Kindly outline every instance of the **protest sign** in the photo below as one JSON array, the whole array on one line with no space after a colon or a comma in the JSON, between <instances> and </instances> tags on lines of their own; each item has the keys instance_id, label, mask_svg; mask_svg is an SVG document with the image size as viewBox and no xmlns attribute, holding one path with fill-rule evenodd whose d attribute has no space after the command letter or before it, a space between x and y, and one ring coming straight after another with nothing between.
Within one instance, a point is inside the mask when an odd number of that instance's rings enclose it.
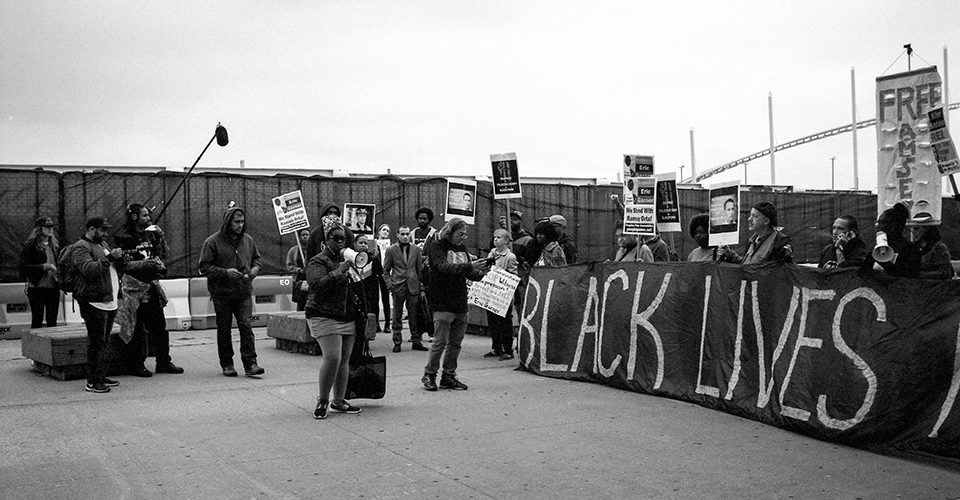
<instances>
[{"instance_id":1,"label":"protest sign","mask_svg":"<svg viewBox=\"0 0 960 500\"><path fill-rule=\"evenodd\" d=\"M492 312L502 317L506 317L507 312L513 303L515 291L520 282L520 278L516 275L510 273L499 267L492 266L483 279L477 282L468 281L468 303Z\"/></svg>"},{"instance_id":2,"label":"protest sign","mask_svg":"<svg viewBox=\"0 0 960 500\"><path fill-rule=\"evenodd\" d=\"M533 267L518 320L521 367L544 376L597 382L629 390L678 399L830 441L871 448L898 448L960 458L960 407L956 404L960 380L960 300L960 281L906 279L852 269L830 272L791 265L736 265L711 263L593 263L555 268Z\"/></svg>"},{"instance_id":3,"label":"protest sign","mask_svg":"<svg viewBox=\"0 0 960 500\"><path fill-rule=\"evenodd\" d=\"M448 179L447 186L447 200L445 214L445 221L449 221L454 217L459 217L465 220L469 224L474 225L475 201L477 187L475 181L467 180L452 180Z\"/></svg>"},{"instance_id":4,"label":"protest sign","mask_svg":"<svg viewBox=\"0 0 960 500\"><path fill-rule=\"evenodd\" d=\"M655 236L655 199L656 179L652 177L636 177L628 180L624 187L632 192L624 207L623 233L644 236Z\"/></svg>"},{"instance_id":5,"label":"protest sign","mask_svg":"<svg viewBox=\"0 0 960 500\"><path fill-rule=\"evenodd\" d=\"M735 245L739 243L739 223L740 191L739 181L731 181L712 186L709 191L710 209L709 245L713 246L726 245Z\"/></svg>"},{"instance_id":6,"label":"protest sign","mask_svg":"<svg viewBox=\"0 0 960 500\"><path fill-rule=\"evenodd\" d=\"M281 235L287 234L310 227L306 210L303 201L301 191L297 190L292 192L281 195L272 199L278 226Z\"/></svg>"},{"instance_id":7,"label":"protest sign","mask_svg":"<svg viewBox=\"0 0 960 500\"><path fill-rule=\"evenodd\" d=\"M492 174L494 193L494 199L513 199L522 197L520 180L518 170L517 158L515 153L506 153L504 154L494 154L490 155L492 167Z\"/></svg>"},{"instance_id":8,"label":"protest sign","mask_svg":"<svg viewBox=\"0 0 960 500\"><path fill-rule=\"evenodd\" d=\"M958 159L957 153L946 124L944 107L930 110L928 114L930 126L930 133L931 145L941 175L949 175L960 171L960 159Z\"/></svg>"},{"instance_id":9,"label":"protest sign","mask_svg":"<svg viewBox=\"0 0 960 500\"><path fill-rule=\"evenodd\" d=\"M376 204L345 203L343 211L343 224L355 234L359 234L372 235L375 224Z\"/></svg>"},{"instance_id":10,"label":"protest sign","mask_svg":"<svg viewBox=\"0 0 960 500\"><path fill-rule=\"evenodd\" d=\"M632 177L648 177L654 175L654 156L632 155L624 154L624 179Z\"/></svg>"},{"instance_id":11,"label":"protest sign","mask_svg":"<svg viewBox=\"0 0 960 500\"><path fill-rule=\"evenodd\" d=\"M936 224L941 220L942 177L931 144L931 130L927 114L929 110L943 107L942 83L935 66L877 78L877 115L878 181L877 190L878 214L898 203L905 203L910 211L910 219L907 223Z\"/></svg>"},{"instance_id":12,"label":"protest sign","mask_svg":"<svg viewBox=\"0 0 960 500\"><path fill-rule=\"evenodd\" d=\"M655 175L656 181L656 210L655 214L657 230L661 232L677 232L682 231L680 218L679 201L679 197L675 172Z\"/></svg>"}]
</instances>

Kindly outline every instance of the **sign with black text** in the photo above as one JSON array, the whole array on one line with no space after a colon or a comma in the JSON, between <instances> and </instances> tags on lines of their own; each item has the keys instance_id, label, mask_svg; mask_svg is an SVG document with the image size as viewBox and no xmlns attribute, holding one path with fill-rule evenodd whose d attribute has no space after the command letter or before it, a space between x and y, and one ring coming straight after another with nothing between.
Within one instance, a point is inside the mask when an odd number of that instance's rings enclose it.
<instances>
[{"instance_id":1,"label":"sign with black text","mask_svg":"<svg viewBox=\"0 0 960 500\"><path fill-rule=\"evenodd\" d=\"M306 210L303 201L301 191L298 190L293 192L288 193L272 198L275 214L279 229L281 235L287 234L310 227Z\"/></svg>"},{"instance_id":2,"label":"sign with black text","mask_svg":"<svg viewBox=\"0 0 960 500\"><path fill-rule=\"evenodd\" d=\"M656 181L656 214L655 212L657 230L661 232L682 232L679 205L679 197L675 172L655 175Z\"/></svg>"}]
</instances>

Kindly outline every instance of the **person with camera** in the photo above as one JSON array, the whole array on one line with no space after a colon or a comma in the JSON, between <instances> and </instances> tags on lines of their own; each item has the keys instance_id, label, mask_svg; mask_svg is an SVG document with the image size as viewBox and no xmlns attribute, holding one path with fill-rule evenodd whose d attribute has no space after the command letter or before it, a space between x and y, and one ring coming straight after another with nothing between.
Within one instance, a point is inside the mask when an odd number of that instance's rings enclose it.
<instances>
[{"instance_id":1,"label":"person with camera","mask_svg":"<svg viewBox=\"0 0 960 500\"><path fill-rule=\"evenodd\" d=\"M441 229L436 240L427 245L426 252L431 278L428 294L433 313L434 341L428 354L428 359L421 382L426 390L435 392L438 388L460 390L469 388L456 377L457 364L462 342L467 328L468 310L466 280L480 281L490 267L487 259L471 260L464 243L467 237L467 223L463 218L453 217ZM442 357L442 376L438 387L436 377L441 368Z\"/></svg>"},{"instance_id":2,"label":"person with camera","mask_svg":"<svg viewBox=\"0 0 960 500\"><path fill-rule=\"evenodd\" d=\"M162 231L158 226L152 225L150 210L144 205L134 203L128 206L126 222L114 237L115 246L124 252L123 258L116 263L120 277L120 298L116 320L121 330L120 337L126 342L125 355L129 373L141 377L151 377L151 372L144 366L149 346L153 349L156 359L155 371L159 373L180 374L184 372L183 368L175 365L170 356L169 335L163 310L167 302L166 295L158 280L165 275L167 270L164 261L167 251Z\"/></svg>"},{"instance_id":3,"label":"person with camera","mask_svg":"<svg viewBox=\"0 0 960 500\"><path fill-rule=\"evenodd\" d=\"M317 341L322 351L318 376L319 393L314 414L314 419L326 419L329 411L351 414L358 414L362 410L345 400L349 371L349 361L356 337L356 322L361 314L360 300L351 284L351 263L343 257L343 250L353 244L338 216L329 215L322 218L319 230L322 235L323 245L315 244L320 238L312 236L313 245L308 246L306 276L309 288L305 314L310 333Z\"/></svg>"},{"instance_id":4,"label":"person with camera","mask_svg":"<svg viewBox=\"0 0 960 500\"><path fill-rule=\"evenodd\" d=\"M818 267L825 269L832 269L850 267L859 267L867 256L867 250L865 242L859 236L858 221L853 215L842 215L833 222L832 233L833 241L822 249Z\"/></svg>"}]
</instances>

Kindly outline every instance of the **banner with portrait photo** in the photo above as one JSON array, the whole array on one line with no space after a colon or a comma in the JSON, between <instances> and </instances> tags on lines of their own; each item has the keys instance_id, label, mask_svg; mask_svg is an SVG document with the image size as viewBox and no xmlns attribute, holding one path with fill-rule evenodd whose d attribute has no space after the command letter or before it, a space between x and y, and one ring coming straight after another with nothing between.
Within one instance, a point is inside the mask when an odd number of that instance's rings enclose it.
<instances>
[{"instance_id":1,"label":"banner with portrait photo","mask_svg":"<svg viewBox=\"0 0 960 500\"><path fill-rule=\"evenodd\" d=\"M459 217L465 220L468 224L473 225L475 222L475 200L477 189L476 181L466 180L462 179L452 180L448 179L447 186L447 200L445 214L445 221L449 221L454 217Z\"/></svg>"},{"instance_id":2,"label":"banner with portrait photo","mask_svg":"<svg viewBox=\"0 0 960 500\"><path fill-rule=\"evenodd\" d=\"M310 228L306 209L303 202L301 191L297 190L289 193L283 194L272 199L273 205L278 226L281 235L292 233L302 229Z\"/></svg>"},{"instance_id":3,"label":"banner with portrait photo","mask_svg":"<svg viewBox=\"0 0 960 500\"><path fill-rule=\"evenodd\" d=\"M375 222L376 205L372 204L347 203L344 205L343 220L344 226L348 228L355 234L359 234L372 235Z\"/></svg>"},{"instance_id":4,"label":"banner with portrait photo","mask_svg":"<svg viewBox=\"0 0 960 500\"><path fill-rule=\"evenodd\" d=\"M680 218L679 201L679 197L675 172L660 174L655 175L656 183L655 197L656 201L656 214L655 212L657 230L661 232L678 232L682 231Z\"/></svg>"},{"instance_id":5,"label":"banner with portrait photo","mask_svg":"<svg viewBox=\"0 0 960 500\"><path fill-rule=\"evenodd\" d=\"M739 227L740 187L739 181L731 181L712 186L709 191L709 216L710 220L709 235L709 245L714 246L739 244Z\"/></svg>"},{"instance_id":6,"label":"banner with portrait photo","mask_svg":"<svg viewBox=\"0 0 960 500\"><path fill-rule=\"evenodd\" d=\"M877 200L878 214L903 201L910 210L910 222L917 224L939 224L941 218L942 200L942 178L931 142L931 125L928 118L929 111L943 106L943 91L940 77L935 66L888 76L877 77L876 81L878 170Z\"/></svg>"}]
</instances>

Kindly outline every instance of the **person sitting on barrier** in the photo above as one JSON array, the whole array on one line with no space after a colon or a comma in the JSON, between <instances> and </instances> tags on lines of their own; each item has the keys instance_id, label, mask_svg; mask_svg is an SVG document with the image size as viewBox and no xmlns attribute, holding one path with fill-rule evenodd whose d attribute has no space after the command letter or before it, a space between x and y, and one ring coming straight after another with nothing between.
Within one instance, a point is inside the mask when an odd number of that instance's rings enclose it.
<instances>
[{"instance_id":1,"label":"person sitting on barrier","mask_svg":"<svg viewBox=\"0 0 960 500\"><path fill-rule=\"evenodd\" d=\"M540 252L540 257L535 265L543 267L556 267L566 265L567 263L563 250L557 241L560 235L555 224L548 220L539 222L535 227L535 235Z\"/></svg>"},{"instance_id":2,"label":"person sitting on barrier","mask_svg":"<svg viewBox=\"0 0 960 500\"><path fill-rule=\"evenodd\" d=\"M382 302L382 307L384 318L384 325L382 329L378 327L377 331L391 332L390 324L391 322L391 307L390 302L391 296L389 286L386 280L386 273L379 282L380 293ZM384 265L386 251L389 247L391 242L390 237L391 227L387 224L381 224L378 229L377 234L377 240L373 243L376 245L377 257L381 261L381 265Z\"/></svg>"},{"instance_id":3,"label":"person sitting on barrier","mask_svg":"<svg viewBox=\"0 0 960 500\"><path fill-rule=\"evenodd\" d=\"M309 289L306 311L307 324L311 334L317 341L322 351L318 375L318 396L313 418L326 419L329 411L351 414L359 414L361 410L345 400L349 371L349 361L356 338L356 322L360 314L359 300L350 284L351 263L345 260L342 254L344 249L351 243L339 217L329 215L322 218L320 227L325 243L322 247L312 245L309 252L306 273Z\"/></svg>"},{"instance_id":4,"label":"person sitting on barrier","mask_svg":"<svg viewBox=\"0 0 960 500\"><path fill-rule=\"evenodd\" d=\"M305 228L296 232L300 244L292 247L288 250L285 261L287 270L292 273L293 284L292 289L292 299L296 306L296 311L303 311L305 307L307 297L305 275L304 271L305 267L302 255L308 245L310 234L310 230Z\"/></svg>"},{"instance_id":5,"label":"person sitting on barrier","mask_svg":"<svg viewBox=\"0 0 960 500\"><path fill-rule=\"evenodd\" d=\"M421 382L427 391L437 391L436 375L443 365L439 388L460 390L469 388L457 378L456 370L462 341L468 325L467 280L480 281L490 265L486 259L471 260L463 243L467 236L467 225L464 219L454 216L441 229L436 240L427 245L427 259L431 275L431 285L428 292L433 314L435 336Z\"/></svg>"},{"instance_id":6,"label":"person sitting on barrier","mask_svg":"<svg viewBox=\"0 0 960 500\"><path fill-rule=\"evenodd\" d=\"M622 226L622 222L618 221L614 233L618 247L613 260L615 262L636 262L653 263L655 260L653 253L645 243L641 243L635 235L623 233Z\"/></svg>"},{"instance_id":7,"label":"person sitting on barrier","mask_svg":"<svg viewBox=\"0 0 960 500\"><path fill-rule=\"evenodd\" d=\"M185 370L172 362L170 355L169 335L164 314L167 298L158 280L166 274L165 258L167 249L162 230L157 226L152 226L150 211L146 206L135 203L128 206L126 222L114 237L115 246L124 251L124 256L116 264L120 277L120 298L116 320L121 330L120 336L125 342L124 356L129 374L141 377L151 377L151 373L144 365L150 345L155 355L157 373L180 374Z\"/></svg>"},{"instance_id":8,"label":"person sitting on barrier","mask_svg":"<svg viewBox=\"0 0 960 500\"><path fill-rule=\"evenodd\" d=\"M888 259L876 260L873 252L868 253L861 266L861 270L872 270L877 263L886 273L892 276L915 278L919 276L920 260L915 247L910 244L907 235L906 223L910 216L909 209L902 203L897 203L885 210L879 215L876 223L878 243L882 244L885 238L887 250L892 256Z\"/></svg>"},{"instance_id":9,"label":"person sitting on barrier","mask_svg":"<svg viewBox=\"0 0 960 500\"><path fill-rule=\"evenodd\" d=\"M910 227L914 250L920 260L919 265L918 277L928 279L952 279L954 275L954 270L952 266L950 253L948 247L942 242L938 226L918 226Z\"/></svg>"},{"instance_id":10,"label":"person sitting on barrier","mask_svg":"<svg viewBox=\"0 0 960 500\"><path fill-rule=\"evenodd\" d=\"M743 264L754 264L768 262L775 262L780 264L793 262L793 254L789 236L780 231L777 227L777 211L776 206L769 202L758 202L752 206L748 220L748 227L754 233L748 241L746 251L742 257L727 246L720 247L719 251L723 256L725 261Z\"/></svg>"},{"instance_id":11,"label":"person sitting on barrier","mask_svg":"<svg viewBox=\"0 0 960 500\"><path fill-rule=\"evenodd\" d=\"M253 313L252 282L261 270L260 253L252 236L246 232L245 211L232 203L223 214L223 225L219 231L209 236L202 245L199 263L200 273L207 277L207 287L213 302L216 316L218 355L222 373L228 377L237 377L237 372L233 363L232 318L236 318L240 339L240 353L246 376L253 377L261 375L266 371L258 365L254 334L251 326Z\"/></svg>"},{"instance_id":12,"label":"person sitting on barrier","mask_svg":"<svg viewBox=\"0 0 960 500\"><path fill-rule=\"evenodd\" d=\"M483 356L487 358L495 357L501 360L513 360L513 337L512 306L507 308L506 316L502 317L492 311L486 310L487 322L491 337L492 350ZM494 230L493 242L494 246L487 258L489 263L513 275L518 275L518 261L516 255L510 250L510 233L504 228Z\"/></svg>"},{"instance_id":13,"label":"person sitting on barrier","mask_svg":"<svg viewBox=\"0 0 960 500\"><path fill-rule=\"evenodd\" d=\"M72 252L71 263L77 274L73 295L80 308L80 313L86 327L88 337L87 358L87 382L84 390L89 392L104 393L119 385L118 381L106 377L104 365L101 355L107 343L112 330L117 310L116 294L119 288L119 279L114 264L122 258L123 254L120 248L110 248L105 240L109 229L114 227L102 217L92 217L86 221L84 236L75 244Z\"/></svg>"},{"instance_id":14,"label":"person sitting on barrier","mask_svg":"<svg viewBox=\"0 0 960 500\"><path fill-rule=\"evenodd\" d=\"M60 249L54 230L54 221L49 217L40 217L36 222L20 253L19 264L20 278L26 282L26 292L31 313L31 328L41 328L45 318L47 327L57 327L57 317L60 309L61 297L58 282L56 265Z\"/></svg>"},{"instance_id":15,"label":"person sitting on barrier","mask_svg":"<svg viewBox=\"0 0 960 500\"><path fill-rule=\"evenodd\" d=\"M849 267L859 267L866 257L867 253L866 245L859 236L859 232L857 219L851 215L842 215L835 220L832 226L832 232L833 242L822 248L818 268L831 269Z\"/></svg>"},{"instance_id":16,"label":"person sitting on barrier","mask_svg":"<svg viewBox=\"0 0 960 500\"><path fill-rule=\"evenodd\" d=\"M409 227L401 225L398 229L398 242L390 246L385 252L384 265L384 278L389 284L394 303L392 323L393 352L400 352L402 341L402 316L404 305L406 305L408 323L413 350L422 351L428 350L422 344L422 331L419 313L421 288L420 277L420 271L423 265L422 249L410 242L411 232Z\"/></svg>"},{"instance_id":17,"label":"person sitting on barrier","mask_svg":"<svg viewBox=\"0 0 960 500\"><path fill-rule=\"evenodd\" d=\"M720 260L718 253L718 246L709 246L709 214L704 214L695 215L690 221L688 230L690 235L694 240L698 246L691 251L687 259L688 262L711 262Z\"/></svg>"}]
</instances>

